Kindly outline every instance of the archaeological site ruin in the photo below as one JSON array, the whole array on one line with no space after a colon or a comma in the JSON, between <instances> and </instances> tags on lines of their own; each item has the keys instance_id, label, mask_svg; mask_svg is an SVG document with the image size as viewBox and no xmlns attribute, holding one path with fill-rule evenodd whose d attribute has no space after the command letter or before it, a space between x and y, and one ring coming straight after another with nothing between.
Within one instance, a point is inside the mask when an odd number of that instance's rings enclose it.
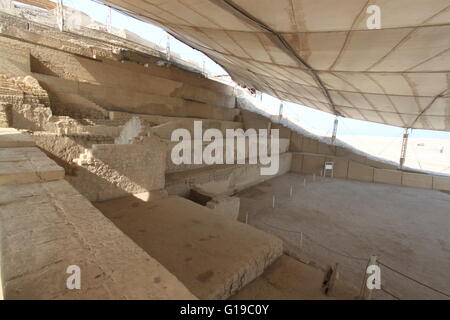
<instances>
[{"instance_id":1,"label":"archaeological site ruin","mask_svg":"<svg viewBox=\"0 0 450 320\"><path fill-rule=\"evenodd\" d=\"M325 0L135 0L105 0L93 2L92 7L105 9L106 21L97 21L70 1L30 0L0 0L0 297L5 300L73 300L257 300L450 299L450 140L439 142L441 167L411 167L409 154L421 145L407 140L413 129L450 133L450 0L329 1ZM393 161L365 152L340 139L339 127L344 118L397 127L403 132ZM334 117L328 136L321 136L300 126L283 112L288 105L308 107ZM110 21L119 16L147 28L161 28L171 40L156 45L124 24L119 28ZM197 64L173 48L180 43L225 70L223 75L209 73L205 62ZM273 97L275 114L268 112L262 94ZM363 145L377 144L361 136ZM429 156L430 166L437 158Z\"/></svg>"}]
</instances>

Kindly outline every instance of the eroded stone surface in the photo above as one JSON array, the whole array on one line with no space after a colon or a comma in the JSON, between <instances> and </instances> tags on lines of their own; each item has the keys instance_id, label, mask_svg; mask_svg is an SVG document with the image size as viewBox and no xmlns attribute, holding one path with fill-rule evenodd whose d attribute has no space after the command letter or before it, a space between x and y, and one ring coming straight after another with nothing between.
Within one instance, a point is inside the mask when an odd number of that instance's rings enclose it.
<instances>
[{"instance_id":1,"label":"eroded stone surface","mask_svg":"<svg viewBox=\"0 0 450 320\"><path fill-rule=\"evenodd\" d=\"M236 222L211 212L211 210L186 199L174 196L170 196L164 199L152 202L145 202L133 197L113 200L95 204L106 216L141 247L182 281L190 291L200 298L205 299L225 299L261 274L272 262L282 254L282 243L278 238L259 231L244 224Z\"/></svg>"},{"instance_id":2,"label":"eroded stone surface","mask_svg":"<svg viewBox=\"0 0 450 320\"><path fill-rule=\"evenodd\" d=\"M49 181L64 179L64 170L37 148L33 147L27 148L0 148L0 185L9 184L31 183L41 181Z\"/></svg>"},{"instance_id":3,"label":"eroded stone surface","mask_svg":"<svg viewBox=\"0 0 450 320\"><path fill-rule=\"evenodd\" d=\"M38 183L23 185L0 186L0 238L2 279L5 299L192 299L196 298L174 276L127 237L96 209L67 182L62 181ZM66 272L69 265L78 265L81 269L81 290L67 290L66 281L69 276Z\"/></svg>"},{"instance_id":4,"label":"eroded stone surface","mask_svg":"<svg viewBox=\"0 0 450 320\"><path fill-rule=\"evenodd\" d=\"M221 195L215 197L205 205L209 208L215 213L223 216L233 220L237 220L239 215L240 199L237 197L232 197Z\"/></svg>"},{"instance_id":5,"label":"eroded stone surface","mask_svg":"<svg viewBox=\"0 0 450 320\"><path fill-rule=\"evenodd\" d=\"M30 136L23 134L19 131L13 128L0 128L0 148L26 147L31 147L35 146L35 144L33 140Z\"/></svg>"}]
</instances>

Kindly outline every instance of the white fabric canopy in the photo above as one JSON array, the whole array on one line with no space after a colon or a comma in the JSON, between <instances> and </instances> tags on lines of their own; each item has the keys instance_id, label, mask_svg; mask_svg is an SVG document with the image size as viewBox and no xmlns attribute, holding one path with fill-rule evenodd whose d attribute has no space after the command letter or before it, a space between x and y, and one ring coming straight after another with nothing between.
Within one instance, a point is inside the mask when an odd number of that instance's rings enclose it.
<instances>
[{"instance_id":1,"label":"white fabric canopy","mask_svg":"<svg viewBox=\"0 0 450 320\"><path fill-rule=\"evenodd\" d=\"M105 0L103 2L144 20L157 24L185 43L203 52L225 68L236 82L252 87L282 99L346 117L377 122L401 127L450 131L450 103L448 90L450 81L450 0L340 0L164 0ZM367 21L371 16L366 9L375 3L381 10L381 29L368 30Z\"/></svg>"}]
</instances>

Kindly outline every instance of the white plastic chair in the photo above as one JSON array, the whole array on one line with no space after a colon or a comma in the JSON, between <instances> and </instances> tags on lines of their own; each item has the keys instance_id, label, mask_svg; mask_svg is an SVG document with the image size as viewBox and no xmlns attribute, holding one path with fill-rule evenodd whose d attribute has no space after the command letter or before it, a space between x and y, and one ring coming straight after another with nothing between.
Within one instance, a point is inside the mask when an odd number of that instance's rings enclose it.
<instances>
[{"instance_id":1,"label":"white plastic chair","mask_svg":"<svg viewBox=\"0 0 450 320\"><path fill-rule=\"evenodd\" d=\"M327 171L330 171L331 172L331 176L333 179L334 175L334 162L325 162L324 168L323 171L323 176L326 177Z\"/></svg>"}]
</instances>

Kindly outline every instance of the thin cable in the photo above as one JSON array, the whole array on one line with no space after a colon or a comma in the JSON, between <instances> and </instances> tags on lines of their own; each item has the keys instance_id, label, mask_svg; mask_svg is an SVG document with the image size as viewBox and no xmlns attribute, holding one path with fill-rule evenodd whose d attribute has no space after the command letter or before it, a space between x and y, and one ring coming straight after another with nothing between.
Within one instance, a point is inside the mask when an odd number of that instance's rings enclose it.
<instances>
[{"instance_id":1,"label":"thin cable","mask_svg":"<svg viewBox=\"0 0 450 320\"><path fill-rule=\"evenodd\" d=\"M381 291L389 295L397 300L401 300L400 298L392 293L383 286L381 286Z\"/></svg>"},{"instance_id":2,"label":"thin cable","mask_svg":"<svg viewBox=\"0 0 450 320\"><path fill-rule=\"evenodd\" d=\"M429 289L435 292L450 298L450 295L446 293L434 288L429 285L428 285L405 274L385 264L380 261L377 261L379 264L392 271L412 281Z\"/></svg>"},{"instance_id":3,"label":"thin cable","mask_svg":"<svg viewBox=\"0 0 450 320\"><path fill-rule=\"evenodd\" d=\"M289 230L277 227L269 224L264 221L264 219L260 219L261 222L265 225L271 228L277 229L277 230L286 232L290 233L301 234L303 235L303 237L307 238L318 246L331 252L344 257L351 259L362 261L367 261L367 259L358 257L352 256L348 254L342 253L333 249L327 247L319 243L303 232L299 231Z\"/></svg>"}]
</instances>

